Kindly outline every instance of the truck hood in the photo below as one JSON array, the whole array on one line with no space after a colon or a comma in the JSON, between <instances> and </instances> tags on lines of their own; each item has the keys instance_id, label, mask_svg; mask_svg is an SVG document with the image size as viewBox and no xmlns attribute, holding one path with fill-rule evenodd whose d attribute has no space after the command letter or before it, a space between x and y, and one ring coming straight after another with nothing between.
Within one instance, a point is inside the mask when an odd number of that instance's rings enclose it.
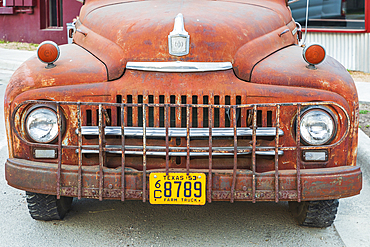
<instances>
[{"instance_id":1,"label":"truck hood","mask_svg":"<svg viewBox=\"0 0 370 247\"><path fill-rule=\"evenodd\" d=\"M276 0L254 1L250 0L220 1L195 0L181 1L174 0L144 1L130 1L94 0L86 3L81 10L80 17L76 24L76 31L74 35L74 42L83 47L101 60L107 67L109 80L118 79L123 73L127 62L164 61L226 62L230 62L236 66L243 63L243 74L250 75L245 70L246 50L253 49L253 56L248 58L251 69L258 61L275 51L296 42L292 32L295 26L284 0ZM175 18L181 12L183 16L185 29L190 36L189 55L175 56L169 53L168 35L173 31ZM279 36L277 35L287 29L291 31Z\"/></svg>"}]
</instances>

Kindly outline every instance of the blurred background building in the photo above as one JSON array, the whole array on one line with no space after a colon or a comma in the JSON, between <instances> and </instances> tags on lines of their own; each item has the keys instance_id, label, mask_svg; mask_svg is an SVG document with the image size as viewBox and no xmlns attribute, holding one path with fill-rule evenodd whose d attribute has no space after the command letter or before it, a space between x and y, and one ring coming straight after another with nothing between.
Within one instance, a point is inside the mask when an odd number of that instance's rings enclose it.
<instances>
[{"instance_id":1,"label":"blurred background building","mask_svg":"<svg viewBox=\"0 0 370 247\"><path fill-rule=\"evenodd\" d=\"M76 16L78 16L82 4L74 0L0 0L0 40L9 41L14 41L34 43L40 43L45 40L51 40L59 44L64 44L68 42L67 35L67 28L66 23L71 23Z\"/></svg>"},{"instance_id":2,"label":"blurred background building","mask_svg":"<svg viewBox=\"0 0 370 247\"><path fill-rule=\"evenodd\" d=\"M309 0L309 6L307 43L320 43L326 48L327 54L337 59L348 69L366 72L370 72L370 0ZM67 23L71 23L78 14L82 4L74 0L0 0L0 40L39 43L45 40L51 40L59 44L63 44L68 43L67 30ZM289 5L292 10L293 18L302 25L303 32L305 21L307 0L289 0L293 2Z\"/></svg>"}]
</instances>

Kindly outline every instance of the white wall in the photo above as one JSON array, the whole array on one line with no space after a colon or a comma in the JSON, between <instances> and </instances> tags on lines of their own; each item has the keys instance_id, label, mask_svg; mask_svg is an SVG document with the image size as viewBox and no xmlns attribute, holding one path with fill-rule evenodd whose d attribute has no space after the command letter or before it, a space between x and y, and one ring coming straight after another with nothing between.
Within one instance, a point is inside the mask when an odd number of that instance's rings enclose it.
<instances>
[{"instance_id":1,"label":"white wall","mask_svg":"<svg viewBox=\"0 0 370 247\"><path fill-rule=\"evenodd\" d=\"M307 43L318 43L324 46L328 55L333 57L343 64L347 69L352 70L365 72L370 74L370 33L330 33L312 32L307 34Z\"/></svg>"}]
</instances>

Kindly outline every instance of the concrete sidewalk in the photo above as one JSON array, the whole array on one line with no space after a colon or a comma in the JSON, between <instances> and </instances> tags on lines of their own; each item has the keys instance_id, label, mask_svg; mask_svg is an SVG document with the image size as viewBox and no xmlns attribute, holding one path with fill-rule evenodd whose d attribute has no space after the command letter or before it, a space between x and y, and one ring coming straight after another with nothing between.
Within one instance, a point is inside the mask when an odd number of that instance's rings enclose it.
<instances>
[{"instance_id":1,"label":"concrete sidewalk","mask_svg":"<svg viewBox=\"0 0 370 247\"><path fill-rule=\"evenodd\" d=\"M36 55L36 51L35 51L13 50L0 48L0 70L3 70L14 71L25 61L29 58L35 55Z\"/></svg>"}]
</instances>

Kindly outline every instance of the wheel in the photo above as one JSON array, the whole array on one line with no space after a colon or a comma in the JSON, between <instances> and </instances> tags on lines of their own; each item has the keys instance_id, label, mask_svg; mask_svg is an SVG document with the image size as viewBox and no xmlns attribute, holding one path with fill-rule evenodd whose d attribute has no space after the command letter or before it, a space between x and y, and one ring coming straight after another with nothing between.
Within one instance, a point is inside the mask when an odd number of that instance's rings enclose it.
<instances>
[{"instance_id":1,"label":"wheel","mask_svg":"<svg viewBox=\"0 0 370 247\"><path fill-rule=\"evenodd\" d=\"M38 193L26 192L26 196L29 212L33 219L46 221L53 220L60 220L64 218L66 214L70 209L72 204L73 197L60 197L60 199L57 199L57 196L53 195L39 194Z\"/></svg>"},{"instance_id":2,"label":"wheel","mask_svg":"<svg viewBox=\"0 0 370 247\"><path fill-rule=\"evenodd\" d=\"M289 208L293 215L296 219L298 221L299 225L313 227L318 227L322 228L331 226L335 219L337 211L339 204L339 199L333 200L311 201L306 201L298 203L299 202L289 202Z\"/></svg>"}]
</instances>

